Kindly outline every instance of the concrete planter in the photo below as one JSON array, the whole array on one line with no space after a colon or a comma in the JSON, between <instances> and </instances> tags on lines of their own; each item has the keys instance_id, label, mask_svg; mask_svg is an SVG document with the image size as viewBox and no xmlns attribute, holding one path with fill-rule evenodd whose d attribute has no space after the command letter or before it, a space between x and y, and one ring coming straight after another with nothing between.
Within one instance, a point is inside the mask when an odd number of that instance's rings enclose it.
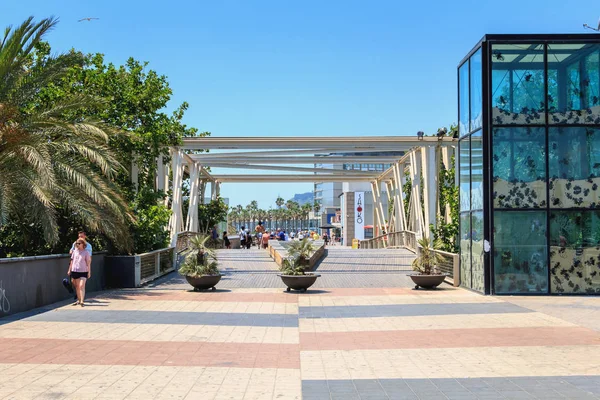
<instances>
[{"instance_id":1,"label":"concrete planter","mask_svg":"<svg viewBox=\"0 0 600 400\"><path fill-rule=\"evenodd\" d=\"M321 276L320 274L314 274L310 274L302 275L287 275L279 274L283 282L287 287L288 293L291 289L298 290L304 292L316 282L317 278Z\"/></svg>"},{"instance_id":2,"label":"concrete planter","mask_svg":"<svg viewBox=\"0 0 600 400\"><path fill-rule=\"evenodd\" d=\"M440 285L445 279L448 275L442 274L438 275L408 275L412 279L415 284L415 289L418 289L420 287L426 289L433 289Z\"/></svg>"},{"instance_id":3,"label":"concrete planter","mask_svg":"<svg viewBox=\"0 0 600 400\"><path fill-rule=\"evenodd\" d=\"M216 290L215 286L221 279L222 275L204 275L199 277L185 276L186 280L194 287L194 291L203 290L212 288L212 290Z\"/></svg>"}]
</instances>

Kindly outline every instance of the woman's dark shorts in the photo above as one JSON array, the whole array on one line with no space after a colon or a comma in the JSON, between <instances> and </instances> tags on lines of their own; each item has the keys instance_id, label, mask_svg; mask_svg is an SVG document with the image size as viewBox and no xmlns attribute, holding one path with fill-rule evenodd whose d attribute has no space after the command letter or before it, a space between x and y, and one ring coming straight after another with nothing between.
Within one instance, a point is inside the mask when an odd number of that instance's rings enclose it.
<instances>
[{"instance_id":1,"label":"woman's dark shorts","mask_svg":"<svg viewBox=\"0 0 600 400\"><path fill-rule=\"evenodd\" d=\"M74 279L87 278L88 272L76 272L72 271L71 274L71 278Z\"/></svg>"}]
</instances>

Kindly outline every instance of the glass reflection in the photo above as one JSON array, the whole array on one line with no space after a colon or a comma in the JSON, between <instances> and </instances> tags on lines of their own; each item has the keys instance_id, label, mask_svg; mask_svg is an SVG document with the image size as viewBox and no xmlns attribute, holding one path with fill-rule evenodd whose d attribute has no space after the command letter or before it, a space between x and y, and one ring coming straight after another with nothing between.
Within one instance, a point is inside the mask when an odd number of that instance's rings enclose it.
<instances>
[{"instance_id":1,"label":"glass reflection","mask_svg":"<svg viewBox=\"0 0 600 400\"><path fill-rule=\"evenodd\" d=\"M600 211L553 211L550 216L550 241L551 289L553 293L585 293L589 294L600 293Z\"/></svg>"},{"instance_id":2,"label":"glass reflection","mask_svg":"<svg viewBox=\"0 0 600 400\"><path fill-rule=\"evenodd\" d=\"M548 49L548 83L549 93L548 100L549 120L550 124L600 124L600 44L549 44Z\"/></svg>"},{"instance_id":3,"label":"glass reflection","mask_svg":"<svg viewBox=\"0 0 600 400\"><path fill-rule=\"evenodd\" d=\"M544 59L544 45L538 44L497 44L492 46L492 122L496 125L518 125L541 124L545 123L545 96Z\"/></svg>"},{"instance_id":4,"label":"glass reflection","mask_svg":"<svg viewBox=\"0 0 600 400\"><path fill-rule=\"evenodd\" d=\"M538 208L546 206L546 181L545 136L545 129L541 127L527 127L525 128L494 128L493 133L493 200L495 208Z\"/></svg>"},{"instance_id":5,"label":"glass reflection","mask_svg":"<svg viewBox=\"0 0 600 400\"><path fill-rule=\"evenodd\" d=\"M461 213L460 218L460 285L466 287L471 288L471 231L470 212L465 213Z\"/></svg>"},{"instance_id":6,"label":"glass reflection","mask_svg":"<svg viewBox=\"0 0 600 400\"><path fill-rule=\"evenodd\" d=\"M548 288L548 279L546 232L546 213L542 211L524 212L525 211L507 212L494 212L494 282L495 292L499 294L534 293L546 293Z\"/></svg>"},{"instance_id":7,"label":"glass reflection","mask_svg":"<svg viewBox=\"0 0 600 400\"><path fill-rule=\"evenodd\" d=\"M459 169L460 177L459 175L460 191L460 211L466 211L470 210L470 160L469 137L467 137L459 141L460 152L459 159Z\"/></svg>"},{"instance_id":8,"label":"glass reflection","mask_svg":"<svg viewBox=\"0 0 600 400\"><path fill-rule=\"evenodd\" d=\"M459 72L459 135L462 136L469 133L469 64L468 60L464 65L460 67Z\"/></svg>"},{"instance_id":9,"label":"glass reflection","mask_svg":"<svg viewBox=\"0 0 600 400\"><path fill-rule=\"evenodd\" d=\"M471 210L483 209L483 151L482 132L479 131L471 135Z\"/></svg>"},{"instance_id":10,"label":"glass reflection","mask_svg":"<svg viewBox=\"0 0 600 400\"><path fill-rule=\"evenodd\" d=\"M549 128L549 174L550 204L552 208L600 208L600 129L584 127L568 127L563 128Z\"/></svg>"},{"instance_id":11,"label":"glass reflection","mask_svg":"<svg viewBox=\"0 0 600 400\"><path fill-rule=\"evenodd\" d=\"M478 212L473 212L471 218L472 227L471 234L472 241L471 246L472 254L471 258L472 262L472 289L477 291L484 292L484 260L483 237L483 211Z\"/></svg>"},{"instance_id":12,"label":"glass reflection","mask_svg":"<svg viewBox=\"0 0 600 400\"><path fill-rule=\"evenodd\" d=\"M474 131L482 127L482 108L483 104L482 100L483 96L482 83L482 52L480 48L470 59L470 130Z\"/></svg>"}]
</instances>

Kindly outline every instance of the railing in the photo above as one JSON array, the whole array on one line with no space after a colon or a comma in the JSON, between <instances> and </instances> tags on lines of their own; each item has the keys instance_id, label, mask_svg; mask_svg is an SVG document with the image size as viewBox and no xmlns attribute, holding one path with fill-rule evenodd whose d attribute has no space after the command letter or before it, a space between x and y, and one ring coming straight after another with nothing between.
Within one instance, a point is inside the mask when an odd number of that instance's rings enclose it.
<instances>
[{"instance_id":1,"label":"railing","mask_svg":"<svg viewBox=\"0 0 600 400\"><path fill-rule=\"evenodd\" d=\"M147 282L174 270L174 266L173 265L175 248L171 247L172 248L161 249L142 254L136 255L136 266L139 262L140 278L140 284Z\"/></svg>"},{"instance_id":2,"label":"railing","mask_svg":"<svg viewBox=\"0 0 600 400\"><path fill-rule=\"evenodd\" d=\"M438 250L434 250L435 253L440 254L443 258L442 262L437 265L438 269L443 273L447 275L450 281L451 278L453 286L460 286L459 254L452 253Z\"/></svg>"},{"instance_id":3,"label":"railing","mask_svg":"<svg viewBox=\"0 0 600 400\"><path fill-rule=\"evenodd\" d=\"M405 248L417 254L420 250L420 246L417 242L416 233L409 231L401 231L399 232L393 232L370 239L360 241L360 248L364 249ZM438 266L441 272L449 276L448 278L454 286L460 286L459 254L436 250L434 251L442 256L443 260Z\"/></svg>"},{"instance_id":4,"label":"railing","mask_svg":"<svg viewBox=\"0 0 600 400\"><path fill-rule=\"evenodd\" d=\"M400 231L398 232L393 232L378 236L374 238L360 241L360 248L365 249L399 248L404 247L416 253L416 233L409 231Z\"/></svg>"}]
</instances>

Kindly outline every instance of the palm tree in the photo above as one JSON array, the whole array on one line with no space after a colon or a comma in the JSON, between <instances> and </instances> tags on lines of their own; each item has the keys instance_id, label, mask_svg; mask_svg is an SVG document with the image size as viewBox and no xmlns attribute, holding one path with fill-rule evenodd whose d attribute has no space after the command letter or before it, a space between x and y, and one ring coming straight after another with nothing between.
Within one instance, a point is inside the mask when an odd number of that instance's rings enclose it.
<instances>
[{"instance_id":1,"label":"palm tree","mask_svg":"<svg viewBox=\"0 0 600 400\"><path fill-rule=\"evenodd\" d=\"M92 231L106 235L120 249L129 249L133 245L127 224L134 219L113 180L117 174L126 171L108 146L109 137L118 133L99 121L74 117L84 109L98 105L99 101L84 95L72 96L49 105L39 99L39 91L64 78L70 68L81 63L81 55L74 52L35 61L35 50L45 36L59 21L55 18L48 18L35 23L32 16L16 28L8 27L0 39L0 226L13 217L39 224L47 242L52 245L58 241L58 214L60 209Z\"/></svg>"},{"instance_id":2,"label":"palm tree","mask_svg":"<svg viewBox=\"0 0 600 400\"><path fill-rule=\"evenodd\" d=\"M317 200L315 200L313 205L313 209L315 213L315 215L318 215L319 211L320 211L321 205Z\"/></svg>"},{"instance_id":3,"label":"palm tree","mask_svg":"<svg viewBox=\"0 0 600 400\"><path fill-rule=\"evenodd\" d=\"M258 218L258 203L256 200L252 200L248 206L246 207L249 209L252 221L254 225L251 230L254 231L256 226L256 221Z\"/></svg>"},{"instance_id":4,"label":"palm tree","mask_svg":"<svg viewBox=\"0 0 600 400\"><path fill-rule=\"evenodd\" d=\"M308 203L306 203L301 206L302 214L303 219L306 219L306 226L308 229L309 225L309 218L310 212L312 208L312 205Z\"/></svg>"},{"instance_id":5,"label":"palm tree","mask_svg":"<svg viewBox=\"0 0 600 400\"><path fill-rule=\"evenodd\" d=\"M282 197L278 196L275 203L276 203L276 204L279 209L284 205L285 201Z\"/></svg>"},{"instance_id":6,"label":"palm tree","mask_svg":"<svg viewBox=\"0 0 600 400\"><path fill-rule=\"evenodd\" d=\"M267 219L268 215L267 211L266 211L262 209L258 209L256 213L258 220L258 221L263 223L263 225L265 228L266 230L266 225L265 220Z\"/></svg>"}]
</instances>

